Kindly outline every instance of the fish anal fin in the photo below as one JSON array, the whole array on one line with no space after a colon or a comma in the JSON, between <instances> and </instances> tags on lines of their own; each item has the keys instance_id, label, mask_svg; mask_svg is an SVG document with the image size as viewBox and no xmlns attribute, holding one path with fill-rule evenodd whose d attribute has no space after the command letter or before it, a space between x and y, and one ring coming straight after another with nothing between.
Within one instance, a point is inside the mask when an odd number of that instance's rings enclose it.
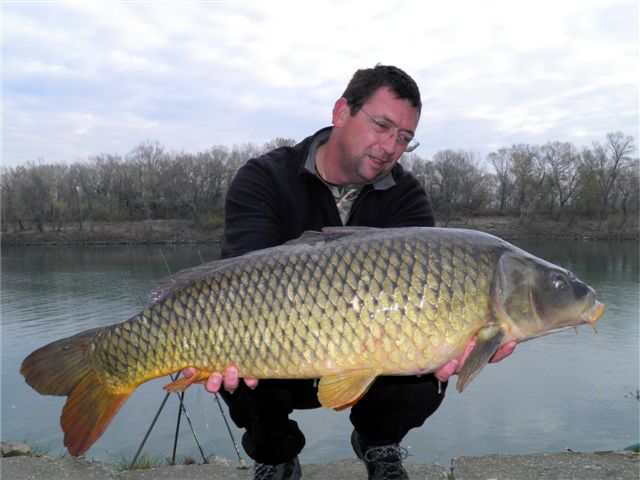
<instances>
[{"instance_id":1,"label":"fish anal fin","mask_svg":"<svg viewBox=\"0 0 640 480\"><path fill-rule=\"evenodd\" d=\"M489 362L500 346L505 334L500 325L490 325L480 329L476 335L477 340L475 346L465 361L458 377L456 387L458 392L462 392L466 387L480 372Z\"/></svg>"},{"instance_id":2,"label":"fish anal fin","mask_svg":"<svg viewBox=\"0 0 640 480\"><path fill-rule=\"evenodd\" d=\"M318 398L322 406L326 408L332 408L336 410L343 410L355 404L367 391L379 373L372 370L366 370L353 373L325 376L320 379L318 391Z\"/></svg>"},{"instance_id":3,"label":"fish anal fin","mask_svg":"<svg viewBox=\"0 0 640 480\"><path fill-rule=\"evenodd\" d=\"M210 372L202 371L198 370L196 373L189 377L182 377L164 386L163 389L168 392L182 392L191 385L195 383L200 383L206 381L210 375Z\"/></svg>"}]
</instances>

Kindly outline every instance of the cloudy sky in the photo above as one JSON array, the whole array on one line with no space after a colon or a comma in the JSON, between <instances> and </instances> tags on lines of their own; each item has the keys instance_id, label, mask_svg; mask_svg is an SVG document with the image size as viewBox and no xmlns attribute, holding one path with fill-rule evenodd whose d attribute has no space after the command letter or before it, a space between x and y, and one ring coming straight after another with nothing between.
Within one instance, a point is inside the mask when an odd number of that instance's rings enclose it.
<instances>
[{"instance_id":1,"label":"cloudy sky","mask_svg":"<svg viewBox=\"0 0 640 480\"><path fill-rule=\"evenodd\" d=\"M216 145L261 144L278 136L300 140L331 122L331 109L355 70L381 63L397 65L415 78L423 95L423 115L416 134L422 145L415 153L427 159L443 148L462 149L484 154L517 143L543 143L556 140L569 141L580 146L604 140L607 132L619 130L638 139L638 80L640 76L638 44L638 0L569 0L351 1L230 1L218 2L150 1L13 2L2 0L2 164L11 166L39 159L69 163L103 153L125 155L144 140L156 140L169 151L198 152Z\"/></svg>"}]
</instances>

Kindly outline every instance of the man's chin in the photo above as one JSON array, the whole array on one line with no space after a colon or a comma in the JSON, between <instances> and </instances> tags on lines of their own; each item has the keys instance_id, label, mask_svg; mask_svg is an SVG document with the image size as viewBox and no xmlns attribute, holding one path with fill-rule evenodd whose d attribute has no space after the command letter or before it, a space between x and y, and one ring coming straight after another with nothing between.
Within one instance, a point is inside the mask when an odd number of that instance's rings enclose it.
<instances>
[{"instance_id":1,"label":"man's chin","mask_svg":"<svg viewBox=\"0 0 640 480\"><path fill-rule=\"evenodd\" d=\"M366 183L371 184L376 182L385 176L388 172L388 170L379 170L375 171L371 170L367 173L366 177L362 177L365 179Z\"/></svg>"}]
</instances>

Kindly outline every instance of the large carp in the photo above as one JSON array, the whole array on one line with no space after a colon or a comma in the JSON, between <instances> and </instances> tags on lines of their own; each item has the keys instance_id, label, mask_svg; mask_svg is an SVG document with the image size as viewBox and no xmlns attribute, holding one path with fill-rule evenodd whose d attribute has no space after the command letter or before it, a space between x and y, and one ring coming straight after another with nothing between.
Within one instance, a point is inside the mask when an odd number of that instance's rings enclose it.
<instances>
[{"instance_id":1,"label":"large carp","mask_svg":"<svg viewBox=\"0 0 640 480\"><path fill-rule=\"evenodd\" d=\"M65 446L73 456L83 454L99 438L123 403L141 383L192 366L200 372L189 379L182 378L165 387L175 392L234 363L242 376L260 378L319 378L318 399L324 407L340 409L355 404L378 376L420 374L434 371L462 353L469 340L477 336L477 345L465 363L456 387L461 391L486 364L499 347L510 340L522 341L583 323L594 325L604 309L592 289L566 270L535 257L494 236L475 231L435 228L332 228L310 233L283 245L185 270L168 279L145 310L125 322L86 331L54 342L31 353L22 363L21 371L29 385L42 394L68 396L61 418Z\"/></svg>"}]
</instances>

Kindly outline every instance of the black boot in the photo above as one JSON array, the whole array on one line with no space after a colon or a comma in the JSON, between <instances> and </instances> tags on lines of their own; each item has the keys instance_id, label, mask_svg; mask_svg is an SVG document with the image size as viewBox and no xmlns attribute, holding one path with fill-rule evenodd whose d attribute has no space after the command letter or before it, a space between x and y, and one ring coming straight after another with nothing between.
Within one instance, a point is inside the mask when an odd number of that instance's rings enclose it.
<instances>
[{"instance_id":1,"label":"black boot","mask_svg":"<svg viewBox=\"0 0 640 480\"><path fill-rule=\"evenodd\" d=\"M379 446L368 446L363 443L361 438L354 429L351 437L351 441L353 449L359 459L363 460L366 466L369 480L408 480L408 475L402 464L402 460L407 457L407 451L398 444L394 444Z\"/></svg>"},{"instance_id":2,"label":"black boot","mask_svg":"<svg viewBox=\"0 0 640 480\"><path fill-rule=\"evenodd\" d=\"M264 464L256 462L254 465L253 480L301 480L301 469L298 458L297 456L285 463L278 464L276 465Z\"/></svg>"}]
</instances>

